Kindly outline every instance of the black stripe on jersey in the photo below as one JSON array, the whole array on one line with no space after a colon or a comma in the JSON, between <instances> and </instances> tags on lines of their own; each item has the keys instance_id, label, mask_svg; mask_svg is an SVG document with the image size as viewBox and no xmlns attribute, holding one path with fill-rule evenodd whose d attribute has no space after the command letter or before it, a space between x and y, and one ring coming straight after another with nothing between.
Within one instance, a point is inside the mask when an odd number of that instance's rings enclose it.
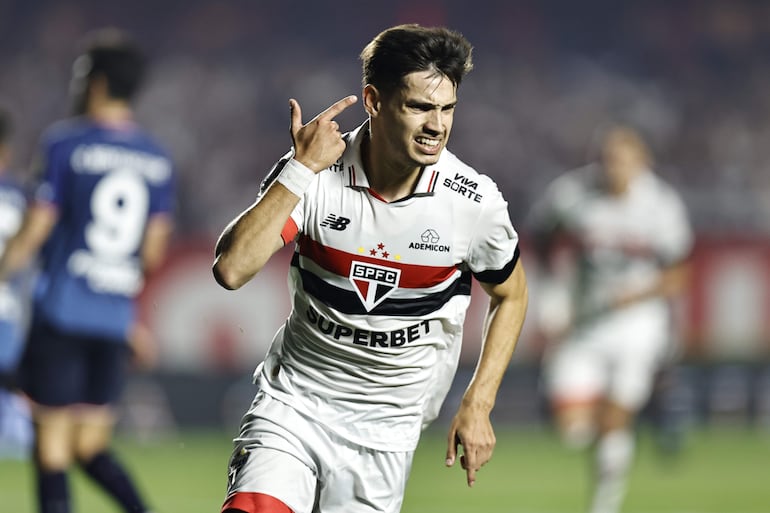
<instances>
[{"instance_id":1,"label":"black stripe on jersey","mask_svg":"<svg viewBox=\"0 0 770 513\"><path fill-rule=\"evenodd\" d=\"M412 195L414 196L431 196L434 194L436 186L439 180L440 173L434 169L431 173L431 180L427 189L423 192L417 192Z\"/></svg>"},{"instance_id":2,"label":"black stripe on jersey","mask_svg":"<svg viewBox=\"0 0 770 513\"><path fill-rule=\"evenodd\" d=\"M471 273L465 272L446 289L420 298L411 299L386 299L368 313L355 292L344 289L331 285L316 275L299 267L299 257L296 252L292 259L291 265L299 270L303 288L308 293L332 308L342 313L349 314L363 314L398 316L421 316L429 314L439 309L455 295L471 295Z\"/></svg>"},{"instance_id":3,"label":"black stripe on jersey","mask_svg":"<svg viewBox=\"0 0 770 513\"><path fill-rule=\"evenodd\" d=\"M284 157L276 163L262 182L260 186L259 193L260 196L265 193L265 192L276 179L287 163L291 159L288 157Z\"/></svg>"},{"instance_id":4,"label":"black stripe on jersey","mask_svg":"<svg viewBox=\"0 0 770 513\"><path fill-rule=\"evenodd\" d=\"M503 283L512 273L520 257L520 251L518 245L515 249L513 257L502 269L496 270L489 270L472 274L479 281L483 283L498 284Z\"/></svg>"},{"instance_id":5,"label":"black stripe on jersey","mask_svg":"<svg viewBox=\"0 0 770 513\"><path fill-rule=\"evenodd\" d=\"M431 172L432 176L432 181L429 185L431 186L424 191L415 192L403 198L396 200L390 203L396 203L408 200L415 197L422 197L433 196L435 192L436 185L439 180L439 172L435 170Z\"/></svg>"}]
</instances>

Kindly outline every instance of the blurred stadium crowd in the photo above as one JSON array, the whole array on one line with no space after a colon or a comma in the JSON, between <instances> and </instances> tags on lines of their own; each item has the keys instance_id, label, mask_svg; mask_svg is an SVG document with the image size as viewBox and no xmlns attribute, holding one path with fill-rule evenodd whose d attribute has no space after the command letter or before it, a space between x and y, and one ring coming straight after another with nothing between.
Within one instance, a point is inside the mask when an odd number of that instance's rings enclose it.
<instances>
[{"instance_id":1,"label":"blurred stadium crowd","mask_svg":"<svg viewBox=\"0 0 770 513\"><path fill-rule=\"evenodd\" d=\"M254 197L256 183L289 144L287 97L297 97L307 117L339 97L360 91L358 51L373 33L393 23L416 21L425 24L446 24L465 33L476 47L476 68L462 88L451 149L498 181L510 201L514 222L522 219L533 199L553 176L589 160L593 133L610 118L633 122L646 132L654 147L660 172L681 189L700 233L770 234L770 94L770 3L744 0L580 2L546 0L465 2L461 0L398 1L374 3L343 0L332 3L288 0L206 2L202 0L156 2L0 0L0 101L16 116L16 167L22 171L29 164L41 128L67 112L66 87L76 40L90 28L113 24L134 32L153 53L153 74L139 105L139 116L171 149L181 173L179 235L215 236L231 216ZM354 109L340 123L352 129L363 117L363 111Z\"/></svg>"}]
</instances>

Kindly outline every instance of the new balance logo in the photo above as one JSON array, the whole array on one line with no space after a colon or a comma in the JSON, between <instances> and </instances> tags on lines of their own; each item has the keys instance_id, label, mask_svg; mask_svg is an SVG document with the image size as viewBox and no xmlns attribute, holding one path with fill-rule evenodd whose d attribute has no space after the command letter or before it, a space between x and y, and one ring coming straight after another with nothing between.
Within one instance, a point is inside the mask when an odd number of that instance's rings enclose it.
<instances>
[{"instance_id":1,"label":"new balance logo","mask_svg":"<svg viewBox=\"0 0 770 513\"><path fill-rule=\"evenodd\" d=\"M345 230L347 226L351 221L349 218L344 217L333 214L329 214L320 225L322 227L329 228L334 230L341 231Z\"/></svg>"}]
</instances>

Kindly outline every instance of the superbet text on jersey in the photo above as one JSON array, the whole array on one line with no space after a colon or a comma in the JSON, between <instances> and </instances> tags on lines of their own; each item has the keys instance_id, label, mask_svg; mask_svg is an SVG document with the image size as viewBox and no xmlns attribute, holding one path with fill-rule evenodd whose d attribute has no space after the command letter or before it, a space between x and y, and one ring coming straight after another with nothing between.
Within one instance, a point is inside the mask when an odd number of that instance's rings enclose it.
<instances>
[{"instance_id":1,"label":"superbet text on jersey","mask_svg":"<svg viewBox=\"0 0 770 513\"><path fill-rule=\"evenodd\" d=\"M361 141L368 128L366 124L345 135L348 148L337 163L318 174L292 213L282 234L286 243L296 242L289 278L293 310L284 327L279 330L266 359L254 374L262 390L323 424L350 441L371 448L390 451L415 449L421 428L435 417L452 381L459 357L465 313L470 301L472 275L482 282L502 283L518 263L518 236L509 219L507 205L494 182L444 150L438 162L422 170L413 195L389 204L369 188L360 153ZM292 153L278 163L263 185L266 191Z\"/></svg>"},{"instance_id":2,"label":"superbet text on jersey","mask_svg":"<svg viewBox=\"0 0 770 513\"><path fill-rule=\"evenodd\" d=\"M59 219L42 254L42 272L36 293L37 309L47 321L65 330L105 337L123 339L134 316L133 298L144 285L139 253L147 223L151 216L170 214L173 208L174 175L171 163L165 152L149 135L132 123L113 126L98 124L84 118L60 122L47 131L42 143L43 175L36 196L36 201L48 203L59 211Z\"/></svg>"}]
</instances>

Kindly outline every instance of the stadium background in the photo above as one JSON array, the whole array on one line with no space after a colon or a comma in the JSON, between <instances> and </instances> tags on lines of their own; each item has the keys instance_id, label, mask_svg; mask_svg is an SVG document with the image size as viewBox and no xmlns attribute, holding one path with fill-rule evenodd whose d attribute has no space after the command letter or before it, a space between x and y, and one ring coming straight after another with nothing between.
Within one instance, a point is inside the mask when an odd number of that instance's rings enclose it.
<instances>
[{"instance_id":1,"label":"stadium background","mask_svg":"<svg viewBox=\"0 0 770 513\"><path fill-rule=\"evenodd\" d=\"M68 114L67 83L76 40L89 29L112 25L131 30L152 54L153 70L138 109L138 119L167 143L180 170L178 228L171 256L142 297L142 314L157 335L161 356L157 370L135 374L125 396L121 426L133 455L162 440L173 440L162 447L181 447L189 433L204 430L226 444L253 392L249 376L289 309L284 285L289 253L279 255L255 281L235 293L218 289L210 275L214 239L227 221L253 200L260 179L289 145L287 97L298 98L307 117L344 95L360 92L359 50L377 31L396 23L446 24L463 32L475 45L475 69L461 88L451 150L497 181L508 199L513 223L520 226L532 201L555 175L586 162L596 128L612 118L634 122L651 138L659 172L682 191L697 232L692 286L677 308L676 346L682 353L672 386L663 398L663 407L698 441L723 431L739 458L718 453L714 462L734 477L747 471L743 484L759 482L759 462L770 453L770 143L770 2L740 0L667 2L658 0L609 2L446 0L372 2L275 0L206 2L202 1L0 0L0 101L16 118L15 169L24 180L40 131L53 120ZM521 448L564 472L553 493L579 493L581 464L565 458L547 432L547 417L540 397L537 364L542 346L528 323L494 412L501 429L527 434ZM462 368L444 411L451 412L469 377L479 346L477 335L485 304L475 299L469 316ZM770 511L768 488L758 486L742 510L732 502L685 502L676 509L645 505L634 511L715 511L751 513ZM560 504L517 506L520 495L512 492L498 511L560 512ZM527 233L520 233L535 306L538 281L537 263L527 256ZM343 128L354 128L364 116L358 105L338 118ZM27 495L27 490L0 485L0 499ZM692 494L708 496L709 482L695 479ZM506 469L503 456L494 467L514 481L524 476ZM439 442L446 412L436 425ZM549 497L549 488L529 487ZM659 474L650 462L650 480Z\"/></svg>"}]
</instances>

